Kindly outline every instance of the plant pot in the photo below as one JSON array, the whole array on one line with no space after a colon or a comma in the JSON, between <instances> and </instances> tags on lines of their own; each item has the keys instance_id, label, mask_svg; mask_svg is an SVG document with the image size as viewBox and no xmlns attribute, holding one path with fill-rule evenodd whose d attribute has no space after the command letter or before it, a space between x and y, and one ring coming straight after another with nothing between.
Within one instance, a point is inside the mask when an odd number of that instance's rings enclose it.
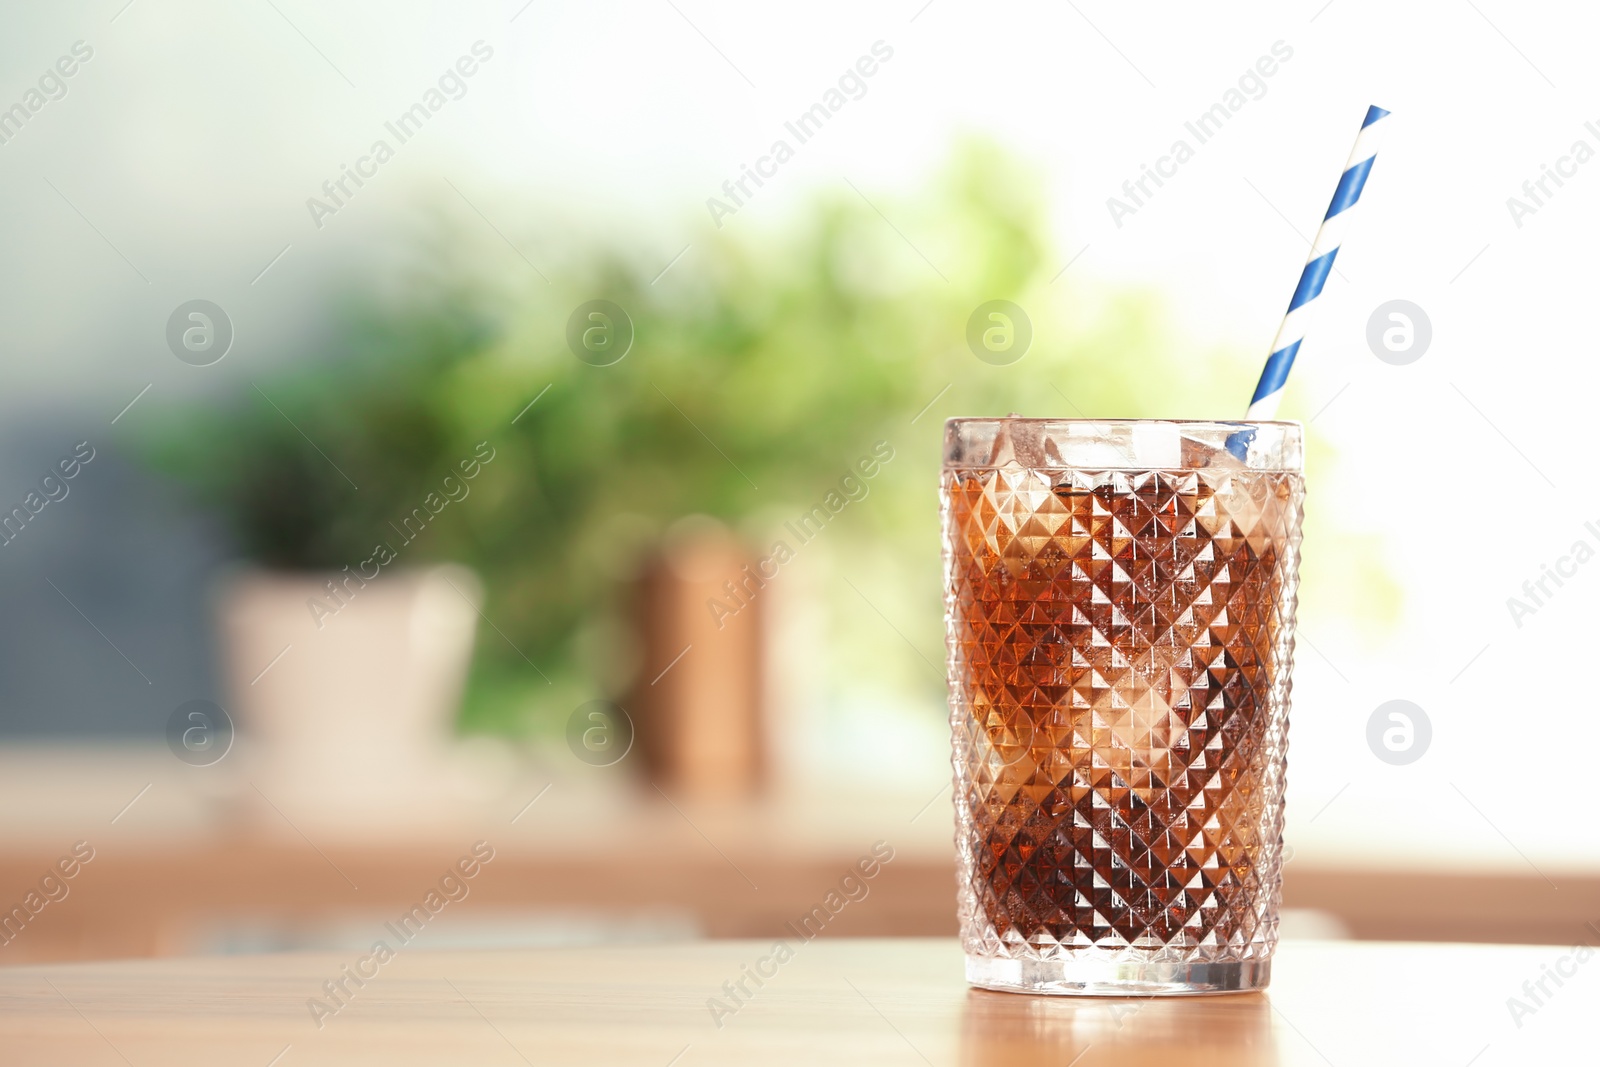
<instances>
[{"instance_id":1,"label":"plant pot","mask_svg":"<svg viewBox=\"0 0 1600 1067\"><path fill-rule=\"evenodd\" d=\"M245 571L224 583L219 606L231 711L245 743L241 761L250 782L244 796L262 817L326 823L393 823L396 814L437 807L459 792L449 764L451 727L462 697L476 629L481 588L476 576L463 566L386 570L364 584L347 574Z\"/></svg>"}]
</instances>

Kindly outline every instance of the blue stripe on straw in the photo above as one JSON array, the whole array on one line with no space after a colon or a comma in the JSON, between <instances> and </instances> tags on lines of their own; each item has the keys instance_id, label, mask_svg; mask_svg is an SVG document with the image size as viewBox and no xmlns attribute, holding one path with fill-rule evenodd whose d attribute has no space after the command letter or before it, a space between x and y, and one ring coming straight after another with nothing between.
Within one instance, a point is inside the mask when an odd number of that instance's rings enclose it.
<instances>
[{"instance_id":1,"label":"blue stripe on straw","mask_svg":"<svg viewBox=\"0 0 1600 1067\"><path fill-rule=\"evenodd\" d=\"M1375 155L1352 166L1344 172L1333 196L1324 219L1331 218L1355 204L1359 198L1375 159Z\"/></svg>"},{"instance_id":2,"label":"blue stripe on straw","mask_svg":"<svg viewBox=\"0 0 1600 1067\"><path fill-rule=\"evenodd\" d=\"M1357 138L1357 149L1368 157L1350 163L1342 174L1312 247L1312 258L1304 266L1275 343L1294 338L1269 356L1256 387L1247 417L1272 420L1278 401L1305 334L1305 314L1295 319L1293 313L1314 301L1322 292L1339 250L1337 246L1326 252L1317 254L1324 240L1338 240L1338 229L1330 231L1329 220L1346 212L1358 202L1375 159L1376 139L1363 134ZM1241 430L1230 435L1227 441L1227 450L1242 462L1246 462L1253 431ZM1373 105L1368 108L1362 126L1363 131L1389 115L1387 110Z\"/></svg>"},{"instance_id":3,"label":"blue stripe on straw","mask_svg":"<svg viewBox=\"0 0 1600 1067\"><path fill-rule=\"evenodd\" d=\"M1251 399L1252 404L1259 400L1276 392L1284 387L1302 341L1297 339L1286 347L1272 354L1265 365L1254 394Z\"/></svg>"},{"instance_id":4,"label":"blue stripe on straw","mask_svg":"<svg viewBox=\"0 0 1600 1067\"><path fill-rule=\"evenodd\" d=\"M1225 442L1225 449L1231 454L1242 464L1248 462L1248 449L1257 434L1256 428L1251 427L1231 433Z\"/></svg>"},{"instance_id":5,"label":"blue stripe on straw","mask_svg":"<svg viewBox=\"0 0 1600 1067\"><path fill-rule=\"evenodd\" d=\"M1321 294L1339 248L1335 248L1321 256L1306 263L1298 284L1288 308L1290 313Z\"/></svg>"}]
</instances>

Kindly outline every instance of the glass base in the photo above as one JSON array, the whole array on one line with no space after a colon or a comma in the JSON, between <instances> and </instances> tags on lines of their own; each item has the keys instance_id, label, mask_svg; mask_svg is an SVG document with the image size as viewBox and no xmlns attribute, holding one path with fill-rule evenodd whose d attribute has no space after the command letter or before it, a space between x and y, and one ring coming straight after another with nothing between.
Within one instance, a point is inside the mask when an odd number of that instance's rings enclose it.
<instances>
[{"instance_id":1,"label":"glass base","mask_svg":"<svg viewBox=\"0 0 1600 1067\"><path fill-rule=\"evenodd\" d=\"M976 956L966 955L966 981L973 986L994 991L1054 995L1097 996L1174 996L1240 993L1264 989L1270 982L1271 960L1236 962L1122 962L1103 959L1066 959L1049 961Z\"/></svg>"}]
</instances>

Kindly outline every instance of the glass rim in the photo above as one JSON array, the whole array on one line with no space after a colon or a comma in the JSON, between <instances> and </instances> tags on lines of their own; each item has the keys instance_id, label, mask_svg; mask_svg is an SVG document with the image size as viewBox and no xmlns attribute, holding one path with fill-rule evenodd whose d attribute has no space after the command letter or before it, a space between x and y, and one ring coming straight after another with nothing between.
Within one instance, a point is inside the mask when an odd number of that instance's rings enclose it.
<instances>
[{"instance_id":1,"label":"glass rim","mask_svg":"<svg viewBox=\"0 0 1600 1067\"><path fill-rule=\"evenodd\" d=\"M1110 471L1231 469L1289 472L1303 472L1304 425L1290 420L1110 419L1006 416L990 417L952 417L944 421L944 468L1000 468L1013 466L1058 470L1076 469Z\"/></svg>"},{"instance_id":2,"label":"glass rim","mask_svg":"<svg viewBox=\"0 0 1600 1067\"><path fill-rule=\"evenodd\" d=\"M946 427L961 424L996 422L1031 423L1060 423L1080 425L1113 425L1160 424L1225 428L1269 426L1290 427L1303 429L1303 424L1296 420L1204 419L1169 418L1103 418L1005 415L1001 416L961 416L946 418L945 423Z\"/></svg>"}]
</instances>

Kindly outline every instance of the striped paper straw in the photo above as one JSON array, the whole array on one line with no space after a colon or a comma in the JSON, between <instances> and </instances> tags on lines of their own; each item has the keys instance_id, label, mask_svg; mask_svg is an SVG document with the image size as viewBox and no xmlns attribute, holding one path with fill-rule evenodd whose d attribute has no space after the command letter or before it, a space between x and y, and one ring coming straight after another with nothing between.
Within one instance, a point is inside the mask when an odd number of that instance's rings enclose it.
<instances>
[{"instance_id":1,"label":"striped paper straw","mask_svg":"<svg viewBox=\"0 0 1600 1067\"><path fill-rule=\"evenodd\" d=\"M1248 420L1272 420L1275 416L1284 386L1304 337L1309 317L1331 271L1341 245L1352 207L1358 202L1374 160L1383 127L1382 121L1390 112L1370 105L1355 144L1318 232L1246 414Z\"/></svg>"}]
</instances>

